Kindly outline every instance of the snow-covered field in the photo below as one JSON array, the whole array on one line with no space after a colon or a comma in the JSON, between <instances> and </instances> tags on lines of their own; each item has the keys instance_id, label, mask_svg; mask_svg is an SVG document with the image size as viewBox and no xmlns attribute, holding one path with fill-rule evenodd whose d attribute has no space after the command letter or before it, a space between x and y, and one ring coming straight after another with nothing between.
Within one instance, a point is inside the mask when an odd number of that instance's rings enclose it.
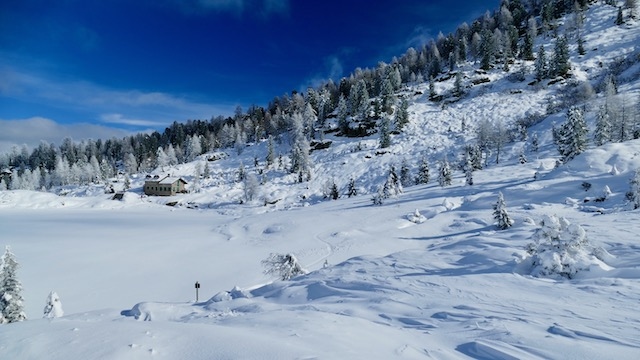
<instances>
[{"instance_id":1,"label":"snow-covered field","mask_svg":"<svg viewBox=\"0 0 640 360\"><path fill-rule=\"evenodd\" d=\"M529 130L540 135L540 152L526 151L529 162L521 165L517 158L524 143L507 144L501 163L474 173L474 186L466 186L464 175L456 170L452 186L441 188L435 180L427 185L406 187L403 194L374 207L370 197L383 182L390 166L407 159L415 172L420 155L429 157L434 180L438 162L446 155L453 162L462 146L473 138L473 132L459 133L462 117L471 125L483 120L508 122L546 112L546 102L558 95L559 84L535 92L524 83L509 83L498 70L488 73L493 82L470 89L471 94L444 109L418 95L411 100L411 122L385 154L376 154L377 138L357 139L334 138L330 149L313 152L314 176L310 183L296 184L296 176L275 169L266 173L268 181L260 187L260 200L239 205L243 185L232 181L241 162L251 171L254 157L264 158L266 143L255 144L238 156L230 150L227 158L210 163L212 178L200 180L201 191L169 198L141 197L142 175L138 176L122 201L111 200L101 186L67 189L67 196L27 191L0 191L0 245L10 245L17 257L28 321L0 326L0 357L5 359L450 359L640 359L640 314L637 310L640 295L640 210L633 210L625 197L632 173L640 166L640 140L591 148L568 164L555 169L557 154L549 133L554 122L564 122L564 113L554 114ZM525 249L544 215L559 215L584 228L590 242L608 252L603 264L581 272L573 279L531 277ZM615 16L615 9L597 4L588 13L587 49L601 48L620 38L617 47L606 51L592 50L586 57L571 59L585 79L599 79L598 64L637 50L638 22L621 28L603 27L596 19ZM282 282L264 274L261 261L272 253L294 253L310 274ZM498 232L491 212L499 192L503 192L514 227ZM360 196L330 201L321 195L331 180L344 192L350 178L355 178ZM53 290L59 294L66 316L54 319L41 319L48 293ZM184 177L191 184L196 166L205 162L205 155L195 162L157 171ZM637 79L621 85L621 91L638 98L640 83ZM607 186L611 192L605 201L595 202ZM632 78L640 72L637 65L624 73ZM422 223L410 221L417 211L426 219ZM195 302L195 282L200 282L199 301ZM594 110L602 99L597 97L588 103ZM587 192L581 184L586 181L593 185ZM439 82L442 91L453 84ZM177 200L177 207L164 205Z\"/></svg>"}]
</instances>

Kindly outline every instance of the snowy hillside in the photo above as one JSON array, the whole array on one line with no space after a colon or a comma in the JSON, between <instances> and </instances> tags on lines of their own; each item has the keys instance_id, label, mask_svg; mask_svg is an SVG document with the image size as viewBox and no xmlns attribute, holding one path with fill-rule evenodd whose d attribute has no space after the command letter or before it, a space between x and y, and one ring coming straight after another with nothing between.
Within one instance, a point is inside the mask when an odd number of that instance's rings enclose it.
<instances>
[{"instance_id":1,"label":"snowy hillside","mask_svg":"<svg viewBox=\"0 0 640 360\"><path fill-rule=\"evenodd\" d=\"M409 100L410 121L401 133L393 135L390 148L379 149L377 134L361 139L326 134L331 147L311 152L313 179L301 183L283 165L264 170L267 140L241 149L202 155L190 163L156 169L151 175L168 174L184 178L192 192L169 197L143 196L144 173L135 175L122 200L113 200L104 185L67 186L54 193L20 190L0 191L0 228L4 242L16 254L28 321L0 325L0 353L12 359L141 359L340 359L636 359L640 357L640 316L636 310L640 294L639 213L627 197L632 176L640 166L640 140L593 146L561 166L551 129L565 121L567 105L583 107L592 136L597 110L606 99L602 92L583 101L568 101L580 82L600 90L611 67L623 58L637 59L640 40L640 21L614 26L617 8L598 3L585 12L585 55L578 55L576 45L570 45L572 78L535 84L534 61L512 63L509 74L497 69L482 72L472 62L460 67L466 94L452 97L456 77L445 75L435 80L436 91L446 97L441 103L429 100L429 84L412 84L400 92ZM541 219L554 215L580 226L594 252L584 259L588 266L570 277L531 275L534 261L526 249L538 234ZM528 137L504 144L497 164L494 150L482 170L473 171L473 186L459 168L465 146L474 142L483 124L501 124L510 129L523 120L529 124ZM386 180L392 165L399 171L404 160L415 178L422 156L430 163L431 180L428 184L405 186L402 193L375 207L371 199ZM264 273L261 262L272 253L293 253L309 273L284 282ZM636 60L618 73L618 92L631 102L640 97L640 62ZM65 316L41 320L46 298L52 290L59 294ZM514 226L498 231L492 212L500 192ZM253 200L246 201L245 182L236 180L241 167L261 181ZM455 167L451 186L438 185L438 166L446 157ZM287 155L291 144L282 140L275 152ZM524 67L528 70L523 81L514 81L512 75ZM331 184L337 184L341 197L330 201ZM354 180L358 196L347 197L350 179ZM552 43L542 34L534 47ZM540 140L537 152L531 146L534 135ZM196 177L206 165L211 176ZM123 185L121 178L111 185L120 190ZM201 284L197 303L194 285Z\"/></svg>"}]
</instances>

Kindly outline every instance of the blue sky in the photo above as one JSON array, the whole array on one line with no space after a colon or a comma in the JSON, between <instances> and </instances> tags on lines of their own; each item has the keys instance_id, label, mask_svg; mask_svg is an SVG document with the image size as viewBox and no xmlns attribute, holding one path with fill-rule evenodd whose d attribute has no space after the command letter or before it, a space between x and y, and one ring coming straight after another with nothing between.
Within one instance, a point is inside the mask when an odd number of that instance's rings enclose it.
<instances>
[{"instance_id":1,"label":"blue sky","mask_svg":"<svg viewBox=\"0 0 640 360\"><path fill-rule=\"evenodd\" d=\"M500 1L346 0L112 0L102 1L60 0L55 2L42 0L4 0L0 6L0 130L0 152L12 143L36 144L42 139L57 143L66 135L75 139L120 136L128 133L152 129L163 130L170 122L232 114L236 106L265 105L274 97L295 90L303 90L323 79L346 76L357 67L370 67L404 53L409 46L418 47L441 31L447 34L463 21L470 22L487 10L496 8Z\"/></svg>"}]
</instances>

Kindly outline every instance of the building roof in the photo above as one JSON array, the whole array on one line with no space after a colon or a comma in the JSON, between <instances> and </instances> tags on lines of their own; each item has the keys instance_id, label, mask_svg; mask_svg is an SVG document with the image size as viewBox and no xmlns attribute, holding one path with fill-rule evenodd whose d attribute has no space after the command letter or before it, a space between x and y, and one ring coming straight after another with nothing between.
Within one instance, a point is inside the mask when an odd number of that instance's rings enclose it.
<instances>
[{"instance_id":1,"label":"building roof","mask_svg":"<svg viewBox=\"0 0 640 360\"><path fill-rule=\"evenodd\" d=\"M170 185L176 183L174 182L180 181L184 182L186 185L186 181L181 178L177 177L173 177L167 176L166 177L159 180L158 183L159 184L166 185Z\"/></svg>"},{"instance_id":2,"label":"building roof","mask_svg":"<svg viewBox=\"0 0 640 360\"><path fill-rule=\"evenodd\" d=\"M184 183L184 184L188 184L185 180L180 177L172 177L167 175L166 177L160 178L156 176L153 176L155 177L151 179L147 178L145 182L152 183L156 183L160 185L169 185L173 184L178 181L180 181Z\"/></svg>"}]
</instances>

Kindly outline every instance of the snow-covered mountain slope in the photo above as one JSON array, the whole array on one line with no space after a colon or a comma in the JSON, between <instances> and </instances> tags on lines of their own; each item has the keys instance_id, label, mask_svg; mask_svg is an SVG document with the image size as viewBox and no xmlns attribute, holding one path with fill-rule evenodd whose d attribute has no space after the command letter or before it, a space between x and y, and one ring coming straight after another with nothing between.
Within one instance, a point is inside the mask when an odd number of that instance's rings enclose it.
<instances>
[{"instance_id":1,"label":"snow-covered mountain slope","mask_svg":"<svg viewBox=\"0 0 640 360\"><path fill-rule=\"evenodd\" d=\"M240 204L244 186L234 178L242 163L252 172L255 157L263 169L267 143L250 145L239 155L231 150L223 159L207 162L208 153L194 162L155 171L183 177L200 191L168 198L142 196L143 175L132 179L132 188L121 201L113 201L102 186L66 188L65 196L29 191L0 191L0 226L3 242L11 246L21 266L17 273L23 284L28 322L0 325L0 353L15 359L136 359L140 358L191 359L265 358L282 359L389 358L431 359L637 359L640 355L638 300L640 296L640 261L636 236L640 232L639 211L633 210L626 197L632 172L640 167L640 139L590 148L568 163L556 168L557 151L551 140L551 127L564 121L565 107L547 112L549 102L560 101L571 86L565 82L532 86L532 73L523 82L511 82L508 75L497 69L479 75L471 63L462 68L468 81L485 76L490 82L468 87L466 96L446 104L429 102L425 83L404 91L410 98L410 123L402 134L393 136L391 147L380 152L377 137L354 139L329 136L331 148L312 152L314 168L312 181L301 184L283 168L267 170L256 201ZM527 118L539 119L529 132L540 137L540 151L532 152L525 141L507 144L500 161L474 173L474 186L465 185L465 175L456 170L451 187L440 187L433 179L430 184L406 187L401 195L374 207L370 197L385 180L390 167L407 160L414 175L421 155L428 156L434 180L438 161L447 156L451 162L461 155L460 149L475 137L474 130L482 121L511 123ZM584 228L590 243L604 250L601 262L569 279L532 277L525 249L544 215L559 215ZM615 8L596 3L587 13L584 36L588 53L581 58L571 46L574 80L591 81L595 88L620 56L636 56L640 25L636 21L614 28ZM263 273L261 261L271 253L294 253L310 274L278 282ZM632 99L640 95L639 67L636 63L620 73L619 91ZM501 191L515 226L503 231L496 230L491 209ZM55 319L39 319L50 290L59 293L66 316ZM324 198L328 183L335 182L344 194L352 177L361 195L332 201ZM603 100L601 96L586 101L587 119L592 127L595 110ZM213 176L197 181L192 174L206 162ZM453 89L453 78L436 82L440 94ZM199 302L195 302L195 281L201 283ZM417 210L426 220L421 223L411 221ZM290 146L283 142L276 151L286 155ZM528 163L517 160L524 146ZM462 118L470 128L462 132Z\"/></svg>"}]
</instances>

